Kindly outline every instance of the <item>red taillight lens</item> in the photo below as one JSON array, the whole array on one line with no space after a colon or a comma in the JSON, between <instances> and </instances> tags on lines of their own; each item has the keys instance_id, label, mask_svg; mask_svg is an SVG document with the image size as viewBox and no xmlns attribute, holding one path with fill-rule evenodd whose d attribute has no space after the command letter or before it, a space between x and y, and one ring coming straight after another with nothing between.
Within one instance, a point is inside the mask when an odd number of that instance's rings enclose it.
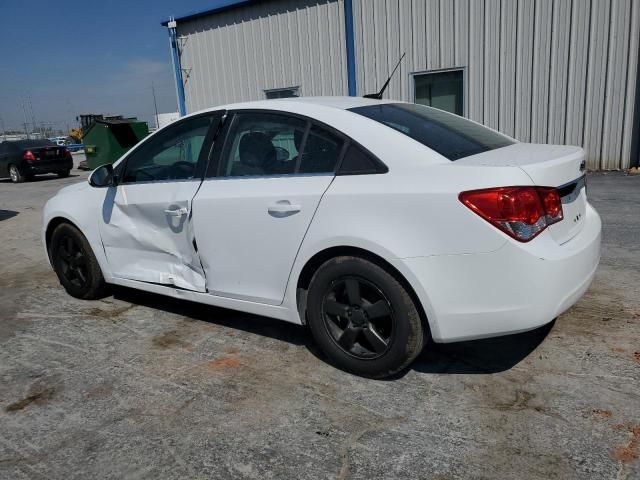
<instances>
[{"instance_id":1,"label":"red taillight lens","mask_svg":"<svg viewBox=\"0 0 640 480\"><path fill-rule=\"evenodd\" d=\"M68 148L64 148L63 150L63 154L65 158L72 158L72 155L69 149Z\"/></svg>"},{"instance_id":2,"label":"red taillight lens","mask_svg":"<svg viewBox=\"0 0 640 480\"><path fill-rule=\"evenodd\" d=\"M556 188L542 187L519 187L502 187L462 192L459 196L460 201L473 211L492 224L517 240L525 242L531 240L540 233L548 226L562 220L562 204Z\"/></svg>"},{"instance_id":3,"label":"red taillight lens","mask_svg":"<svg viewBox=\"0 0 640 480\"><path fill-rule=\"evenodd\" d=\"M23 159L27 161L35 161L36 159L36 158L33 153L29 150L27 150L23 155Z\"/></svg>"},{"instance_id":4,"label":"red taillight lens","mask_svg":"<svg viewBox=\"0 0 640 480\"><path fill-rule=\"evenodd\" d=\"M550 225L563 219L563 215L561 199L556 188L538 187L537 189L543 204L547 217L547 224Z\"/></svg>"}]
</instances>

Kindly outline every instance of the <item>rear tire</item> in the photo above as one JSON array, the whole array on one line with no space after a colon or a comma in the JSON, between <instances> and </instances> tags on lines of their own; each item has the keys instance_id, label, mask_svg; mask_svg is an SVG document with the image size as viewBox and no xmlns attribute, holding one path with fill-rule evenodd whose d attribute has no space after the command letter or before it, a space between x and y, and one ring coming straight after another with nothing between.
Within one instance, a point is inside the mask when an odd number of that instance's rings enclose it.
<instances>
[{"instance_id":1,"label":"rear tire","mask_svg":"<svg viewBox=\"0 0 640 480\"><path fill-rule=\"evenodd\" d=\"M58 177L61 178L65 178L69 177L70 173L70 170L65 170L57 172Z\"/></svg>"},{"instance_id":2,"label":"rear tire","mask_svg":"<svg viewBox=\"0 0 640 480\"><path fill-rule=\"evenodd\" d=\"M12 165L9 165L9 175L13 183L22 183L25 181L25 177L21 172L19 168L14 164L10 164Z\"/></svg>"},{"instance_id":3,"label":"rear tire","mask_svg":"<svg viewBox=\"0 0 640 480\"><path fill-rule=\"evenodd\" d=\"M64 223L55 228L51 238L50 249L51 262L61 284L71 296L82 299L97 299L102 298L108 294L108 289L97 260L87 240L79 230L70 224Z\"/></svg>"},{"instance_id":4,"label":"rear tire","mask_svg":"<svg viewBox=\"0 0 640 480\"><path fill-rule=\"evenodd\" d=\"M329 260L319 267L311 280L307 301L308 322L314 339L329 359L339 367L355 374L372 378L384 378L399 372L408 366L422 350L425 339L425 333L419 312L411 296L393 275L374 263L359 257L343 256Z\"/></svg>"}]
</instances>

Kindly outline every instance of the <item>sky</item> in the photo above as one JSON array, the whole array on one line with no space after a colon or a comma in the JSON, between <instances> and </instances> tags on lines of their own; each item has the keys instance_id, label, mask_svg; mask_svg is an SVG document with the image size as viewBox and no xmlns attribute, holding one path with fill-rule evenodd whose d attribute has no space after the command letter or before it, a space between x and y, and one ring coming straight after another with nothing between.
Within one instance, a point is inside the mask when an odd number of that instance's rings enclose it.
<instances>
[{"instance_id":1,"label":"sky","mask_svg":"<svg viewBox=\"0 0 640 480\"><path fill-rule=\"evenodd\" d=\"M28 123L32 123L31 109L38 128L42 122L62 131L77 125L75 117L81 113L103 113L136 116L153 124L154 112L152 81L155 87L159 113L177 111L177 105L167 29L159 24L171 15L177 17L195 11L205 10L215 5L215 0L0 0L0 109L0 128L22 130L24 119L22 104L24 98Z\"/></svg>"}]
</instances>

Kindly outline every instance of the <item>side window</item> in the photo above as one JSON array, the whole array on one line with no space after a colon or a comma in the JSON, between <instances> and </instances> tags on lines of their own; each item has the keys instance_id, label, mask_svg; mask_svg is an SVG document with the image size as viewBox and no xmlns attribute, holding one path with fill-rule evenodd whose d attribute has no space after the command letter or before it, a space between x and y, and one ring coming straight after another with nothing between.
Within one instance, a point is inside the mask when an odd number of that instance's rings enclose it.
<instances>
[{"instance_id":1,"label":"side window","mask_svg":"<svg viewBox=\"0 0 640 480\"><path fill-rule=\"evenodd\" d=\"M348 175L371 174L386 173L389 169L361 148L352 143L348 148L343 159L337 175Z\"/></svg>"},{"instance_id":2,"label":"side window","mask_svg":"<svg viewBox=\"0 0 640 480\"><path fill-rule=\"evenodd\" d=\"M323 173L334 172L336 166L339 160L344 142L342 139L326 130L314 125L311 128L307 137L301 157L299 171L296 173Z\"/></svg>"},{"instance_id":3,"label":"side window","mask_svg":"<svg viewBox=\"0 0 640 480\"><path fill-rule=\"evenodd\" d=\"M227 139L225 147L221 157L222 170L221 174L228 177L243 176L262 176L267 175L290 174L295 172L297 159L307 124L304 120L283 115L264 113L237 113Z\"/></svg>"},{"instance_id":4,"label":"side window","mask_svg":"<svg viewBox=\"0 0 640 480\"><path fill-rule=\"evenodd\" d=\"M150 139L133 152L126 160L123 182L127 183L149 181L181 180L194 178L204 142L211 125L215 127L221 116L214 114L209 116L202 116L180 122L167 128Z\"/></svg>"}]
</instances>

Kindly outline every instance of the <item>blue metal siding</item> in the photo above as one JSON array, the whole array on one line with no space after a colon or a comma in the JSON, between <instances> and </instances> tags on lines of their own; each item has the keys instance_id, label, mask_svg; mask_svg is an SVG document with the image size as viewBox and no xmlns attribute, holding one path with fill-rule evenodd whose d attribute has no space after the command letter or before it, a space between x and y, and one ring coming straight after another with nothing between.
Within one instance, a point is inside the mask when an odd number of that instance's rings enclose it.
<instances>
[{"instance_id":1,"label":"blue metal siding","mask_svg":"<svg viewBox=\"0 0 640 480\"><path fill-rule=\"evenodd\" d=\"M348 91L350 96L357 96L356 79L355 48L354 28L353 21L353 7L352 0L344 0L345 21L346 39L347 70L348 80Z\"/></svg>"}]
</instances>

